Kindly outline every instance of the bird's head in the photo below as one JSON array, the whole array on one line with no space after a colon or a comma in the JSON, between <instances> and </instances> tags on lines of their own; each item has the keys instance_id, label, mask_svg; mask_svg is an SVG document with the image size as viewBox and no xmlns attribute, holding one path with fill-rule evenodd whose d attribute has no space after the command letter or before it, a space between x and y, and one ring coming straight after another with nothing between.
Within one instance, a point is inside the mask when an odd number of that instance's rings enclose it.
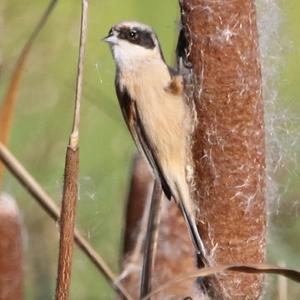
<instances>
[{"instance_id":1,"label":"bird's head","mask_svg":"<svg viewBox=\"0 0 300 300\"><path fill-rule=\"evenodd\" d=\"M112 51L114 59L119 67L128 67L133 64L137 62L147 62L147 60L157 59L158 60L164 60L161 50L159 42L155 33L152 28L144 24L136 22L122 22L115 25L110 29L108 36L103 39L110 44Z\"/></svg>"}]
</instances>

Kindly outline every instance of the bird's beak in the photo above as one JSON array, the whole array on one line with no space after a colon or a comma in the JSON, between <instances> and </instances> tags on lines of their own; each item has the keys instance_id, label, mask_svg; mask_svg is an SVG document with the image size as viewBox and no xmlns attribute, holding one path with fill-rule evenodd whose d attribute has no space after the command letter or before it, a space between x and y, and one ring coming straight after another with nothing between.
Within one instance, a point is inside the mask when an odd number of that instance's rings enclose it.
<instances>
[{"instance_id":1,"label":"bird's beak","mask_svg":"<svg viewBox=\"0 0 300 300\"><path fill-rule=\"evenodd\" d=\"M118 39L117 38L114 34L113 32L109 34L109 35L102 39L102 41L104 41L112 45L117 44Z\"/></svg>"}]
</instances>

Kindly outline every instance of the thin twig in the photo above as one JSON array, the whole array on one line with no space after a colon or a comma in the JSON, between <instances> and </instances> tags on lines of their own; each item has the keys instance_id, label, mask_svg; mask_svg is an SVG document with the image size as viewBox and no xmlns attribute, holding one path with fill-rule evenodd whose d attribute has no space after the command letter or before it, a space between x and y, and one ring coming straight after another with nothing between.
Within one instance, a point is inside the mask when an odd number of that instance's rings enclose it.
<instances>
[{"instance_id":1,"label":"thin twig","mask_svg":"<svg viewBox=\"0 0 300 300\"><path fill-rule=\"evenodd\" d=\"M250 264L240 265L219 265L214 267L210 267L204 268L199 271L181 275L163 284L158 288L141 299L144 300L149 300L153 296L183 281L190 279L201 277L205 277L209 276L226 271L228 271L260 274L258 273L274 274L281 275L290 279L296 282L300 283L300 272L292 269L282 268L274 265L264 264Z\"/></svg>"},{"instance_id":2,"label":"thin twig","mask_svg":"<svg viewBox=\"0 0 300 300\"><path fill-rule=\"evenodd\" d=\"M73 126L66 154L64 184L60 221L60 236L59 255L57 275L56 296L56 300L68 300L70 292L71 278L72 268L74 232L75 223L76 205L78 194L79 155L79 134L80 112L80 106L82 91L84 60L85 48L87 33L88 5L88 0L82 0L80 37L79 48L78 62L77 77Z\"/></svg>"},{"instance_id":3,"label":"thin twig","mask_svg":"<svg viewBox=\"0 0 300 300\"><path fill-rule=\"evenodd\" d=\"M59 219L59 213L60 211L54 200L47 194L39 184L29 173L23 166L4 145L0 141L0 159L11 173L38 203L56 223ZM74 239L77 245L96 267L100 271L111 286L126 300L132 300L131 296L128 293L124 287L119 283L118 278L109 267L104 260L89 243L80 233L75 227Z\"/></svg>"},{"instance_id":4,"label":"thin twig","mask_svg":"<svg viewBox=\"0 0 300 300\"><path fill-rule=\"evenodd\" d=\"M151 281L152 273L154 266L156 250L157 243L158 229L158 225L160 220L160 216L162 195L162 190L160 182L155 180L153 188L151 203L149 214L147 230L145 239L144 248L144 256L141 280L140 298L144 297L151 292Z\"/></svg>"},{"instance_id":5,"label":"thin twig","mask_svg":"<svg viewBox=\"0 0 300 300\"><path fill-rule=\"evenodd\" d=\"M36 38L46 23L54 8L58 0L51 0L48 5L48 6L37 24L34 29L23 48L19 56L6 92L2 105L0 109L0 141L6 145L8 141L15 106L19 87L27 59L33 44ZM0 162L0 186L1 186L3 175L3 166Z\"/></svg>"}]
</instances>

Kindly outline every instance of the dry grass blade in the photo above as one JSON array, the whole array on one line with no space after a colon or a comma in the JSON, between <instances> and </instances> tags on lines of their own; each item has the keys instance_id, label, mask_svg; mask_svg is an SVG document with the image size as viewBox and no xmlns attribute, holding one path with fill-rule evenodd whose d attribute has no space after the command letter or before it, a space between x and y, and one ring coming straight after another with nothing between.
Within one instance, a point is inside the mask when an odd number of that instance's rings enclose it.
<instances>
[{"instance_id":1,"label":"dry grass blade","mask_svg":"<svg viewBox=\"0 0 300 300\"><path fill-rule=\"evenodd\" d=\"M57 275L56 296L56 300L68 300L70 292L71 278L72 268L74 231L75 223L76 204L78 195L79 154L79 134L80 112L80 104L82 92L83 73L84 61L85 47L87 35L88 7L88 0L82 0L80 37L78 61L77 78L75 101L75 107L72 132L71 133L66 155L64 182L63 196L60 220L60 236L59 257Z\"/></svg>"},{"instance_id":2,"label":"dry grass blade","mask_svg":"<svg viewBox=\"0 0 300 300\"><path fill-rule=\"evenodd\" d=\"M28 172L22 165L0 141L0 159L11 173L20 183L32 196L38 203L56 223L59 219L59 207L55 203L55 202L43 189L39 184ZM79 232L75 227L74 239L77 245L96 267L105 277L111 286L126 300L132 300L131 296L128 293L124 287L119 283L118 278L111 270L104 260L89 243Z\"/></svg>"},{"instance_id":3,"label":"dry grass blade","mask_svg":"<svg viewBox=\"0 0 300 300\"><path fill-rule=\"evenodd\" d=\"M249 264L245 265L242 264L238 265L223 265L203 269L199 271L187 274L184 274L173 279L162 285L158 288L146 296L141 299L144 300L149 300L153 296L165 290L178 283L192 278L205 277L217 274L226 271L240 272L247 273L258 273L275 274L284 276L296 282L300 283L300 272L292 269L277 267L279 266L264 264Z\"/></svg>"},{"instance_id":4,"label":"dry grass blade","mask_svg":"<svg viewBox=\"0 0 300 300\"><path fill-rule=\"evenodd\" d=\"M157 242L158 232L158 228L160 217L162 195L162 191L161 184L156 180L155 180L153 188L151 203L148 220L148 224L147 229L144 246L144 258L141 279L141 287L140 294L141 298L147 295L151 290L151 281L152 273L154 266L155 257Z\"/></svg>"},{"instance_id":5,"label":"dry grass blade","mask_svg":"<svg viewBox=\"0 0 300 300\"><path fill-rule=\"evenodd\" d=\"M46 23L54 7L58 0L51 0L46 10L36 26L22 50L19 56L14 70L0 110L0 141L5 144L7 144L9 136L15 106L19 87L24 68L27 60L28 55L36 38ZM4 168L0 162L0 186L1 186Z\"/></svg>"}]
</instances>

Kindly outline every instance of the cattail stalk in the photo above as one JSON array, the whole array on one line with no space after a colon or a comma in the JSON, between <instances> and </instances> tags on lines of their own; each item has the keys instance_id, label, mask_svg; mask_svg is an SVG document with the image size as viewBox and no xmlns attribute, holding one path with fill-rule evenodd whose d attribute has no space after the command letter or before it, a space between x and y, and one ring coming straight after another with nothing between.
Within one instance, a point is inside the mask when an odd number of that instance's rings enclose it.
<instances>
[{"instance_id":1,"label":"cattail stalk","mask_svg":"<svg viewBox=\"0 0 300 300\"><path fill-rule=\"evenodd\" d=\"M82 0L81 28L80 35L77 77L75 101L75 107L72 132L71 133L66 155L64 182L63 196L60 219L60 235L59 258L57 275L56 300L68 300L70 291L72 265L75 219L76 205L78 193L79 154L79 134L80 112L80 104L82 92L83 72L85 48L87 33L87 24L88 0Z\"/></svg>"},{"instance_id":2,"label":"cattail stalk","mask_svg":"<svg viewBox=\"0 0 300 300\"><path fill-rule=\"evenodd\" d=\"M266 210L265 187L265 144L264 121L260 57L256 19L256 8L254 0L217 1L205 0L181 0L181 9L182 31L178 49L185 66L191 68L191 84L186 86L186 92L194 106L194 113L197 119L193 136L193 161L195 165L195 196L199 210L198 218L200 232L213 264L262 263L265 258ZM262 291L264 277L260 275L228 274L218 276L218 280L208 279L209 293L217 299L239 299L243 298L258 299Z\"/></svg>"}]
</instances>

